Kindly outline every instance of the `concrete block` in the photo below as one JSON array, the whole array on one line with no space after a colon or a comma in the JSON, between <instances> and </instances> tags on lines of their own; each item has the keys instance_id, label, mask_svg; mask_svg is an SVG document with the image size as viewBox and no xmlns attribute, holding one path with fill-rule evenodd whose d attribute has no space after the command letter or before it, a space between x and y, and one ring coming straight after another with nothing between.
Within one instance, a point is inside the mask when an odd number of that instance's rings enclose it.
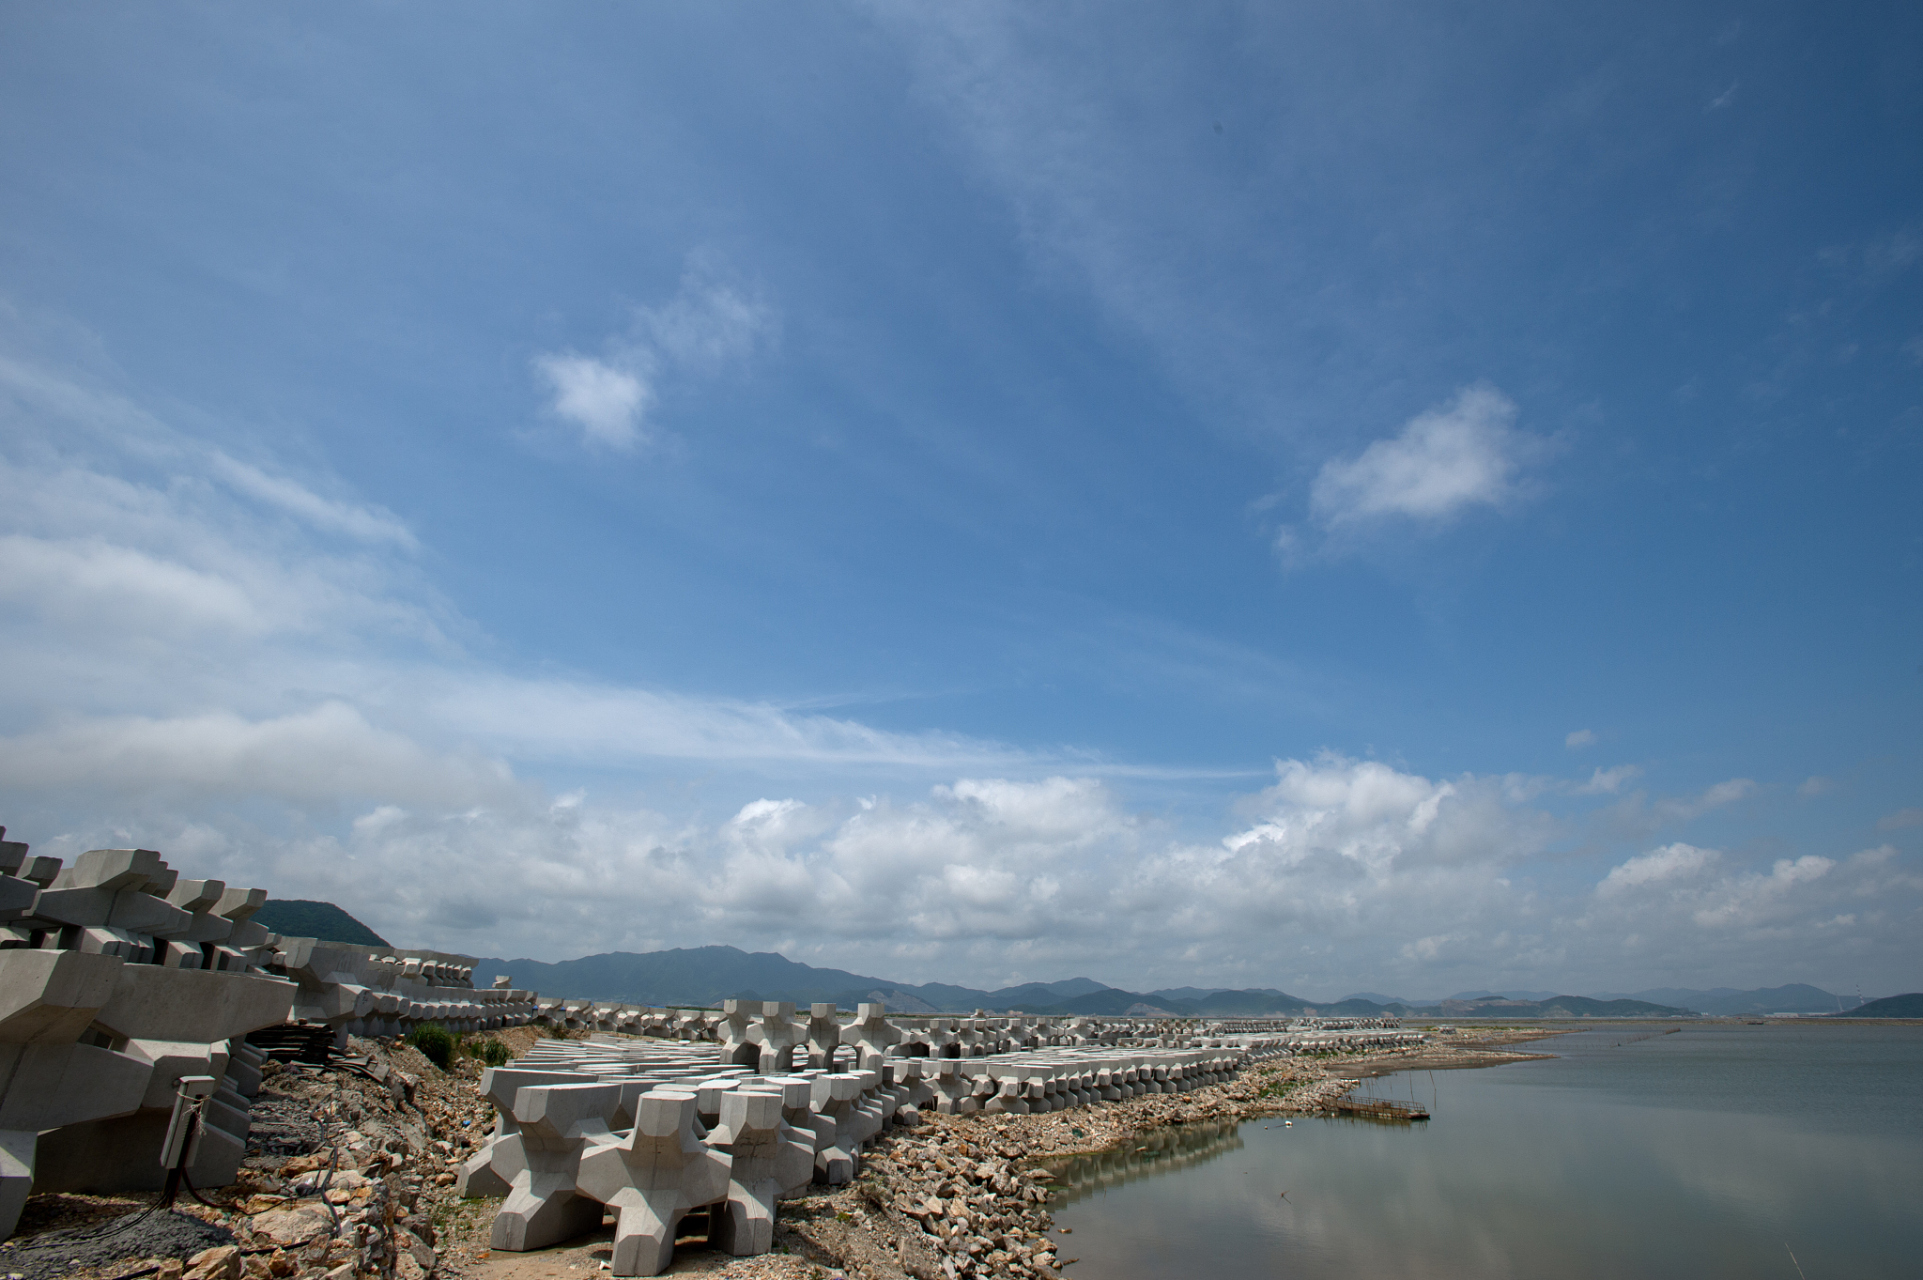
<instances>
[{"instance_id":1,"label":"concrete block","mask_svg":"<svg viewBox=\"0 0 1923 1280\"><path fill-rule=\"evenodd\" d=\"M167 968L157 965L124 965L115 976L114 996L99 1010L98 1023L129 1039L221 1041L285 1021L294 1002L295 986L290 982L255 973L194 971Z\"/></svg>"},{"instance_id":2,"label":"concrete block","mask_svg":"<svg viewBox=\"0 0 1923 1280\"><path fill-rule=\"evenodd\" d=\"M772 1249L776 1201L782 1192L782 1166L789 1151L793 1131L783 1117L782 1094L774 1090L761 1091L746 1089L731 1092L722 1099L719 1126L706 1138L709 1145L728 1154L731 1163L725 1210L719 1211L710 1238L711 1245L737 1256L753 1256Z\"/></svg>"},{"instance_id":3,"label":"concrete block","mask_svg":"<svg viewBox=\"0 0 1923 1280\"><path fill-rule=\"evenodd\" d=\"M672 1260L675 1226L689 1211L724 1200L729 1192L731 1156L702 1142L695 1134L697 1100L693 1092L655 1090L639 1099L635 1127L627 1134L597 1142L579 1159L578 1191L616 1212L617 1219L611 1271L614 1276L652 1276L664 1271Z\"/></svg>"},{"instance_id":4,"label":"concrete block","mask_svg":"<svg viewBox=\"0 0 1923 1280\"><path fill-rule=\"evenodd\" d=\"M52 950L14 949L0 951L0 1043L54 1043L75 1041L93 1021L96 1013L112 999L121 963L110 957Z\"/></svg>"},{"instance_id":5,"label":"concrete block","mask_svg":"<svg viewBox=\"0 0 1923 1280\"><path fill-rule=\"evenodd\" d=\"M38 1135L36 1130L0 1130L0 1234L11 1234L32 1189L33 1173Z\"/></svg>"},{"instance_id":6,"label":"concrete block","mask_svg":"<svg viewBox=\"0 0 1923 1280\"><path fill-rule=\"evenodd\" d=\"M518 1130L497 1142L492 1168L511 1186L492 1227L492 1247L516 1252L546 1247L600 1225L600 1206L576 1194L576 1176L584 1151L591 1142L611 1137L605 1121L619 1099L618 1085L574 1083L519 1088L513 1113Z\"/></svg>"}]
</instances>

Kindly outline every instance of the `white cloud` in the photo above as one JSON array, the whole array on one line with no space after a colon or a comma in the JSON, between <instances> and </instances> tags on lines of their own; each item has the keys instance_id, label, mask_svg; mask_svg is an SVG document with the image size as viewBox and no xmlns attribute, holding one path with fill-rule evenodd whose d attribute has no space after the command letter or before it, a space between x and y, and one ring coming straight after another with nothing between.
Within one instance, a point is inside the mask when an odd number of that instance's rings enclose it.
<instances>
[{"instance_id":1,"label":"white cloud","mask_svg":"<svg viewBox=\"0 0 1923 1280\"><path fill-rule=\"evenodd\" d=\"M229 578L101 540L53 540L10 534L0 536L0 600L32 609L70 626L136 627L183 633L216 630L256 636L277 626L243 586Z\"/></svg>"},{"instance_id":2,"label":"white cloud","mask_svg":"<svg viewBox=\"0 0 1923 1280\"><path fill-rule=\"evenodd\" d=\"M1715 863L1721 856L1717 851L1695 847L1679 842L1630 859L1613 869L1597 887L1598 894L1612 895L1654 884L1658 884L1696 875Z\"/></svg>"},{"instance_id":3,"label":"white cloud","mask_svg":"<svg viewBox=\"0 0 1923 1280\"><path fill-rule=\"evenodd\" d=\"M534 366L552 387L551 411L581 427L586 443L624 450L632 448L642 440L641 424L655 393L637 368L618 368L602 360L570 353L537 355Z\"/></svg>"},{"instance_id":4,"label":"white cloud","mask_svg":"<svg viewBox=\"0 0 1923 1280\"><path fill-rule=\"evenodd\" d=\"M372 542L387 541L412 550L418 545L412 530L389 512L348 502L321 497L309 488L287 477L272 475L258 467L237 460L216 449L209 454L213 472L238 491L293 514L318 529Z\"/></svg>"},{"instance_id":5,"label":"white cloud","mask_svg":"<svg viewBox=\"0 0 1923 1280\"><path fill-rule=\"evenodd\" d=\"M1431 523L1441 523L1475 506L1502 506L1520 496L1519 474L1526 460L1540 449L1541 441L1513 430L1517 406L1487 383L1464 388L1450 403L1415 416L1397 436L1376 441L1353 459L1334 458L1325 463L1311 487L1310 510L1317 522L1330 529L1400 518Z\"/></svg>"},{"instance_id":6,"label":"white cloud","mask_svg":"<svg viewBox=\"0 0 1923 1280\"><path fill-rule=\"evenodd\" d=\"M1567 734L1565 740L1566 747L1570 749L1576 749L1592 745L1597 741L1597 735L1590 729L1580 729Z\"/></svg>"},{"instance_id":7,"label":"white cloud","mask_svg":"<svg viewBox=\"0 0 1923 1280\"><path fill-rule=\"evenodd\" d=\"M1785 900L1799 888L1825 876L1836 866L1834 860L1816 855L1805 855L1797 859L1778 859L1768 875L1750 874L1731 879L1694 913L1695 922L1706 927L1722 928L1758 923L1769 917L1784 914Z\"/></svg>"},{"instance_id":8,"label":"white cloud","mask_svg":"<svg viewBox=\"0 0 1923 1280\"><path fill-rule=\"evenodd\" d=\"M1716 809L1724 807L1754 794L1757 785L1748 778L1734 778L1713 785L1697 796L1665 799L1657 802L1650 810L1659 821L1677 823L1690 821Z\"/></svg>"},{"instance_id":9,"label":"white cloud","mask_svg":"<svg viewBox=\"0 0 1923 1280\"><path fill-rule=\"evenodd\" d=\"M1905 808L1892 813L1880 819L1877 825L1879 830L1888 831L1923 825L1923 808Z\"/></svg>"},{"instance_id":10,"label":"white cloud","mask_svg":"<svg viewBox=\"0 0 1923 1280\"><path fill-rule=\"evenodd\" d=\"M1606 769L1599 766L1594 769L1589 780L1573 788L1575 793L1581 795L1615 794L1628 782L1642 775L1643 770L1635 764L1625 764Z\"/></svg>"},{"instance_id":11,"label":"white cloud","mask_svg":"<svg viewBox=\"0 0 1923 1280\"><path fill-rule=\"evenodd\" d=\"M532 364L551 392L549 412L579 428L585 445L631 451L651 438L650 416L666 383L676 378L711 377L751 355L775 330L775 314L765 303L717 280L695 264L684 277L677 295L659 306L636 308L629 331L610 340L602 357L570 352L537 354Z\"/></svg>"},{"instance_id":12,"label":"white cloud","mask_svg":"<svg viewBox=\"0 0 1923 1280\"><path fill-rule=\"evenodd\" d=\"M253 722L224 710L176 718L125 717L76 719L0 739L0 770L14 787L47 790L85 788L100 796L159 790L189 792L197 798L268 798L300 804L348 804L369 799L389 799L424 805L459 807L500 797L513 785L511 773L500 762L435 754L403 734L374 727L357 710L335 701L296 714Z\"/></svg>"},{"instance_id":13,"label":"white cloud","mask_svg":"<svg viewBox=\"0 0 1923 1280\"><path fill-rule=\"evenodd\" d=\"M1833 779L1817 775L1811 775L1798 786L1797 794L1804 798L1812 798L1830 793L1836 789L1836 784Z\"/></svg>"},{"instance_id":14,"label":"white cloud","mask_svg":"<svg viewBox=\"0 0 1923 1280\"><path fill-rule=\"evenodd\" d=\"M1535 804L1615 792L1635 769L1598 770L1587 785L1511 775L1438 777L1333 753L1278 762L1273 783L1232 810L1173 820L1117 792L1129 769L1088 767L942 731L897 732L785 705L520 672L475 655L471 626L438 601L413 559L414 539L322 478L291 478L266 461L246 471L125 402L39 369L11 382L0 375L0 541L0 821L57 857L102 845L159 847L186 871L339 902L395 940L484 954L543 956L726 942L889 977L992 981L1091 975L1145 986L1213 982L1293 988L1412 981L1418 990L1548 980L1633 931L1657 959L1707 955L1772 929L1803 944L1821 922L1838 947L1903 935L1893 916L1916 908L1923 886L1896 850L1867 851L1820 875L1795 858L1784 872L1716 863L1728 876L1653 878L1620 893L1566 893L1557 842L1566 827ZM1735 778L1684 800L1636 804L1642 817L1706 811L1754 789Z\"/></svg>"}]
</instances>

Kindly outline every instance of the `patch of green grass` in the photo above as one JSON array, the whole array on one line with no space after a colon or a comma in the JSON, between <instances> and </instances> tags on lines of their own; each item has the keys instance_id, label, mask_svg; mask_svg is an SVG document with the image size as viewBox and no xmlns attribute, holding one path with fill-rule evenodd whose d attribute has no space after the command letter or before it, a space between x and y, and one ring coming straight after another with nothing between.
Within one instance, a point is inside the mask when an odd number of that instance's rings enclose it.
<instances>
[{"instance_id":1,"label":"patch of green grass","mask_svg":"<svg viewBox=\"0 0 1923 1280\"><path fill-rule=\"evenodd\" d=\"M452 1033L438 1023L428 1022L416 1026L406 1035L406 1042L418 1050L436 1066L444 1071L448 1068L455 1053L457 1042Z\"/></svg>"},{"instance_id":2,"label":"patch of green grass","mask_svg":"<svg viewBox=\"0 0 1923 1280\"><path fill-rule=\"evenodd\" d=\"M489 1067L503 1067L511 1060L512 1053L506 1044L497 1038L491 1037L477 1043L471 1041L463 1046L465 1052Z\"/></svg>"}]
</instances>

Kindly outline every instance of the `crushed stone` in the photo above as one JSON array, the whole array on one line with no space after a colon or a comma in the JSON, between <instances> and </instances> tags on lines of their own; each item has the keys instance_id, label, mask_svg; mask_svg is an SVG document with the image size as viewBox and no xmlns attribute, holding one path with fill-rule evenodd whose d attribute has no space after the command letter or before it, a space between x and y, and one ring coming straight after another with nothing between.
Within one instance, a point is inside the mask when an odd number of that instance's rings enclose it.
<instances>
[{"instance_id":1,"label":"crushed stone","mask_svg":"<svg viewBox=\"0 0 1923 1280\"><path fill-rule=\"evenodd\" d=\"M232 1230L179 1211L137 1212L96 1225L49 1231L0 1245L0 1276L19 1276L26 1280L52 1280L85 1271L114 1270L121 1263L126 1271L139 1270L146 1258L187 1258L206 1249L231 1244L236 1240Z\"/></svg>"}]
</instances>

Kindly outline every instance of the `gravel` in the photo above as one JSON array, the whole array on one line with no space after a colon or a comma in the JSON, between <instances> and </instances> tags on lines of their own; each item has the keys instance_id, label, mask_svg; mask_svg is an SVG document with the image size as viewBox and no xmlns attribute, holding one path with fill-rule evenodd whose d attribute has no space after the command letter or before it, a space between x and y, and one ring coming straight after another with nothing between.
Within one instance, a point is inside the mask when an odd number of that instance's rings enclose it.
<instances>
[{"instance_id":1,"label":"gravel","mask_svg":"<svg viewBox=\"0 0 1923 1280\"><path fill-rule=\"evenodd\" d=\"M184 1213L169 1211L133 1213L103 1224L44 1232L0 1246L0 1277L20 1276L25 1280L52 1280L81 1270L100 1269L125 1259L186 1258L209 1248L234 1243L233 1232Z\"/></svg>"}]
</instances>

